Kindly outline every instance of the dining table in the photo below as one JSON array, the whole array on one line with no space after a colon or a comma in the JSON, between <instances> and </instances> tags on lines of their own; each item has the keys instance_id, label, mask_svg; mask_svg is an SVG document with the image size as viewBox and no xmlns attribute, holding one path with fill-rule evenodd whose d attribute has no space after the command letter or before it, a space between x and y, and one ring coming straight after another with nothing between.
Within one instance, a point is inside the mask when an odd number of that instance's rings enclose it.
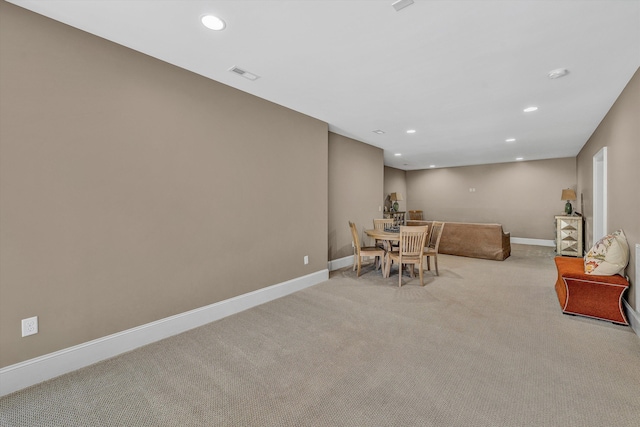
<instances>
[{"instance_id":1,"label":"dining table","mask_svg":"<svg viewBox=\"0 0 640 427\"><path fill-rule=\"evenodd\" d=\"M386 269L388 253L392 250L392 243L400 240L399 228L391 230L387 229L365 229L364 232L370 237L374 239L382 241L385 252L385 258L382 262L381 270L382 270L383 277L388 278L391 272Z\"/></svg>"},{"instance_id":2,"label":"dining table","mask_svg":"<svg viewBox=\"0 0 640 427\"><path fill-rule=\"evenodd\" d=\"M387 228L383 229L364 229L365 234L374 239L379 240L383 242L383 247L385 251L385 256L381 268L384 279L390 277L390 267L387 271L387 263L388 253L392 250L392 246L393 242L400 242L400 236L399 227L394 227L390 229ZM413 269L411 269L412 277L413 275Z\"/></svg>"}]
</instances>

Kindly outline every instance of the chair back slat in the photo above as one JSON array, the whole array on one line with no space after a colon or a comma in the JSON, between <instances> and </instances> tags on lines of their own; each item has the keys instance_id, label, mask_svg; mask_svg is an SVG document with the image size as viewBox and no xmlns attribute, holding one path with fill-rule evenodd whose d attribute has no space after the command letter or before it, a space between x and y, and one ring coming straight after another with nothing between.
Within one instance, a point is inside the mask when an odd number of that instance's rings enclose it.
<instances>
[{"instance_id":1,"label":"chair back slat","mask_svg":"<svg viewBox=\"0 0 640 427\"><path fill-rule=\"evenodd\" d=\"M375 229L383 229L391 227L395 224L393 218L389 218L387 219L373 219L374 230Z\"/></svg>"},{"instance_id":2,"label":"chair back slat","mask_svg":"<svg viewBox=\"0 0 640 427\"><path fill-rule=\"evenodd\" d=\"M427 226L400 226L400 245L399 249L401 258L409 257L420 258L423 252L428 228Z\"/></svg>"}]
</instances>

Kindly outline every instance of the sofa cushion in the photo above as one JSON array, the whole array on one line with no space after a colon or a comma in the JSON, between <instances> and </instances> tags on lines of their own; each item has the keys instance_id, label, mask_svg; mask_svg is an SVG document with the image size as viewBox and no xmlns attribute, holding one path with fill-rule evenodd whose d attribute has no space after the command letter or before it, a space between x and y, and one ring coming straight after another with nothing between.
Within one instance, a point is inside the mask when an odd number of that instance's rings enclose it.
<instances>
[{"instance_id":1,"label":"sofa cushion","mask_svg":"<svg viewBox=\"0 0 640 427\"><path fill-rule=\"evenodd\" d=\"M610 276L617 274L623 275L629 260L629 247L625 236L622 230L617 231L605 236L593 245L587 254L584 259L584 270L586 274Z\"/></svg>"}]
</instances>

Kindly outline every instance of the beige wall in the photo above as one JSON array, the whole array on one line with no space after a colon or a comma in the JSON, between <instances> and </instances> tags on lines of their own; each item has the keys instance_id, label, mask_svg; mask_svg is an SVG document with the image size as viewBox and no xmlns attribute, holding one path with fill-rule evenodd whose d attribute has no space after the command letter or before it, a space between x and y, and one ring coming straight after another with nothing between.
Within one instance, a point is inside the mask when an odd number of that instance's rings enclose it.
<instances>
[{"instance_id":1,"label":"beige wall","mask_svg":"<svg viewBox=\"0 0 640 427\"><path fill-rule=\"evenodd\" d=\"M383 185L384 165L383 150L337 134L329 133L329 231L328 235L329 245L329 259L334 260L353 255L352 239L348 225L348 221L355 222L358 228L360 238L366 241L363 235L363 228L372 228L372 222L374 218L383 218L380 209L383 203L383 195L381 191Z\"/></svg>"},{"instance_id":2,"label":"beige wall","mask_svg":"<svg viewBox=\"0 0 640 427\"><path fill-rule=\"evenodd\" d=\"M327 124L0 1L0 233L0 368L8 365L327 268L328 133ZM40 334L24 338L20 336L20 319L39 315ZM310 256L310 265L303 265L303 255Z\"/></svg>"},{"instance_id":3,"label":"beige wall","mask_svg":"<svg viewBox=\"0 0 640 427\"><path fill-rule=\"evenodd\" d=\"M578 193L583 195L586 220L586 249L593 245L593 181L592 166L593 156L603 147L607 146L608 166L608 202L607 231L612 232L618 229L624 229L631 251L631 260L626 272L632 283L627 299L637 312L636 300L635 265L635 244L640 243L640 161L640 71L636 71L633 77L577 157Z\"/></svg>"},{"instance_id":4,"label":"beige wall","mask_svg":"<svg viewBox=\"0 0 640 427\"><path fill-rule=\"evenodd\" d=\"M554 216L563 213L565 202L560 200L562 189L570 187L575 189L576 165L575 158L555 159L472 166L412 171L407 172L408 209L423 209L425 218L449 221L501 223L505 231L510 232L512 237L550 240L555 238L554 223ZM470 187L476 191L470 192Z\"/></svg>"},{"instance_id":5,"label":"beige wall","mask_svg":"<svg viewBox=\"0 0 640 427\"><path fill-rule=\"evenodd\" d=\"M399 206L399 211L406 211L407 209L408 198L406 180L406 171L386 166L384 168L384 188L383 192L384 199L388 207L390 206L389 195L394 192L402 194L404 200L398 202Z\"/></svg>"}]
</instances>

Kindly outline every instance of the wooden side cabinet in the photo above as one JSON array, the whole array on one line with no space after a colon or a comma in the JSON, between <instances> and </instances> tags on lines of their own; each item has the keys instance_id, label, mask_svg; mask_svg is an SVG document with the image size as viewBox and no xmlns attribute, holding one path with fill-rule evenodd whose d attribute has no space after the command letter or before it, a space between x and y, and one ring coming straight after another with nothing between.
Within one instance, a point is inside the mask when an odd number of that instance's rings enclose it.
<instances>
[{"instance_id":1,"label":"wooden side cabinet","mask_svg":"<svg viewBox=\"0 0 640 427\"><path fill-rule=\"evenodd\" d=\"M556 251L558 255L581 257L583 256L583 216L570 216L561 215L555 216L556 224Z\"/></svg>"},{"instance_id":2,"label":"wooden side cabinet","mask_svg":"<svg viewBox=\"0 0 640 427\"><path fill-rule=\"evenodd\" d=\"M385 212L384 214L384 218L393 218L394 220L394 226L406 225L405 224L405 212L398 212L392 211L390 212Z\"/></svg>"}]
</instances>

